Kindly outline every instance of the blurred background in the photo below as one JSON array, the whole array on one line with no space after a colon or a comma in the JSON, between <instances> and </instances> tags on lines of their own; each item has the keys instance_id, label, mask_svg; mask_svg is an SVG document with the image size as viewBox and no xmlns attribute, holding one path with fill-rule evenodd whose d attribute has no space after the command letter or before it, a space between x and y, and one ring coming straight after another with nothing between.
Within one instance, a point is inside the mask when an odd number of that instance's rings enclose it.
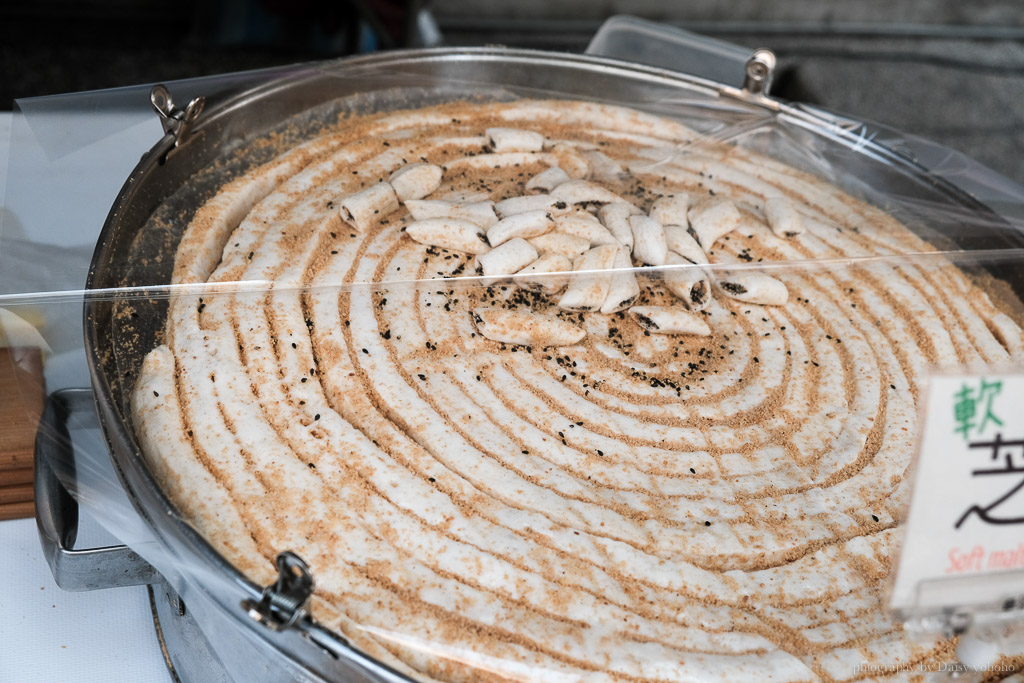
<instances>
[{"instance_id":1,"label":"blurred background","mask_svg":"<svg viewBox=\"0 0 1024 683\"><path fill-rule=\"evenodd\" d=\"M175 4L153 0L6 0L0 6L0 109L10 109L15 98L168 80L337 57L362 52L416 46L502 45L581 53L604 20L613 15L628 14L670 24L749 48L768 47L778 53L780 64L773 95L800 100L925 136L957 149L1024 184L1024 4L1015 0L861 0L857 2L828 2L809 0L400 0L178 0Z\"/></svg>"}]
</instances>

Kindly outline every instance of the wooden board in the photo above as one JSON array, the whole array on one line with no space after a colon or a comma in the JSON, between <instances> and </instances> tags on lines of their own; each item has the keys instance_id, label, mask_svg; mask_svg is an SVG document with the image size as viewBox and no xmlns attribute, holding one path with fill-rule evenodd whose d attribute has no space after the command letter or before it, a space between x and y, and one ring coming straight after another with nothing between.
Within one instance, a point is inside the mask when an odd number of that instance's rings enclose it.
<instances>
[{"instance_id":1,"label":"wooden board","mask_svg":"<svg viewBox=\"0 0 1024 683\"><path fill-rule=\"evenodd\" d=\"M11 486L22 484L29 484L33 482L33 475L34 471L32 467L22 468L0 469L0 487Z\"/></svg>"},{"instance_id":2,"label":"wooden board","mask_svg":"<svg viewBox=\"0 0 1024 683\"><path fill-rule=\"evenodd\" d=\"M33 484L24 484L13 486L0 486L0 505L32 501L33 499Z\"/></svg>"},{"instance_id":3,"label":"wooden board","mask_svg":"<svg viewBox=\"0 0 1024 683\"><path fill-rule=\"evenodd\" d=\"M0 504L0 521L4 521L23 518L31 517L35 516L34 505L33 501L22 502L9 504Z\"/></svg>"},{"instance_id":4,"label":"wooden board","mask_svg":"<svg viewBox=\"0 0 1024 683\"><path fill-rule=\"evenodd\" d=\"M45 396L45 390L42 369L42 351L34 348L2 348L0 352L0 519L34 516L31 484L35 435Z\"/></svg>"}]
</instances>

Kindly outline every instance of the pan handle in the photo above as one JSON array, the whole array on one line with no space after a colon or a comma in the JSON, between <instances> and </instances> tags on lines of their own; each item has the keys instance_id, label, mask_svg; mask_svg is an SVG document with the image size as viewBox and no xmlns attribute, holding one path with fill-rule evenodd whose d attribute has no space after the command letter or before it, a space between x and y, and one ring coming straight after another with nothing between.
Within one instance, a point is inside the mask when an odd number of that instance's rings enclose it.
<instances>
[{"instance_id":1,"label":"pan handle","mask_svg":"<svg viewBox=\"0 0 1024 683\"><path fill-rule=\"evenodd\" d=\"M93 392L89 389L63 389L51 393L47 399L35 443L35 481L34 486L37 526L44 555L57 585L66 591L82 591L150 584L160 580L158 572L145 560L125 545L83 549L74 549L78 528L78 504L57 476L57 466L70 482L76 479L75 453L71 442L68 424L73 416L80 416L96 422Z\"/></svg>"}]
</instances>

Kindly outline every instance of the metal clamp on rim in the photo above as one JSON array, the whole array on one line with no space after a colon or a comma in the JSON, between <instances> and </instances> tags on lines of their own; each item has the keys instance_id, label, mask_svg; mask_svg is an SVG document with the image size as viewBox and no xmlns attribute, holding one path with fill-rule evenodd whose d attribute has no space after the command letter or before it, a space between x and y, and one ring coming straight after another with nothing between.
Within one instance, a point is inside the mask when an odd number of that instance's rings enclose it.
<instances>
[{"instance_id":1,"label":"metal clamp on rim","mask_svg":"<svg viewBox=\"0 0 1024 683\"><path fill-rule=\"evenodd\" d=\"M774 52L764 47L755 51L746 63L744 80L742 90L752 95L768 96L777 62Z\"/></svg>"},{"instance_id":2,"label":"metal clamp on rim","mask_svg":"<svg viewBox=\"0 0 1024 683\"><path fill-rule=\"evenodd\" d=\"M745 63L743 82L741 88L725 85L719 91L722 96L729 97L751 103L768 110L776 112L780 110L780 102L770 97L769 93L777 64L775 53L766 48L761 48L754 51Z\"/></svg>"},{"instance_id":3,"label":"metal clamp on rim","mask_svg":"<svg viewBox=\"0 0 1024 683\"><path fill-rule=\"evenodd\" d=\"M162 84L158 84L153 87L150 94L150 101L153 108L159 116L165 136L170 136L174 143L169 146L168 152L188 139L191 132L191 127L203 110L205 103L205 98L200 96L192 99L184 110L177 108L167 87Z\"/></svg>"},{"instance_id":4,"label":"metal clamp on rim","mask_svg":"<svg viewBox=\"0 0 1024 683\"><path fill-rule=\"evenodd\" d=\"M275 583L264 588L259 601L244 600L241 604L251 618L274 631L279 631L291 628L308 616L307 605L316 585L307 564L297 555L290 551L284 551L277 556L278 579Z\"/></svg>"}]
</instances>

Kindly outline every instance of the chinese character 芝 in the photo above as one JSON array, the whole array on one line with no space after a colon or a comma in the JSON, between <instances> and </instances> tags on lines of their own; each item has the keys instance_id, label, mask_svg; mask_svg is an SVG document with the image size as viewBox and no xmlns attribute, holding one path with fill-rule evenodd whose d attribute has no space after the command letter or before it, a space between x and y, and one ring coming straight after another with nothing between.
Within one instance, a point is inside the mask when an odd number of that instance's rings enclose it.
<instances>
[{"instance_id":1,"label":"chinese character \u829d","mask_svg":"<svg viewBox=\"0 0 1024 683\"><path fill-rule=\"evenodd\" d=\"M992 441L969 443L969 448L989 450L993 461L1001 461L1005 464L993 468L973 470L971 476L1015 476L1015 484L992 502L987 505L973 505L964 512L953 527L958 529L973 514L985 523L999 525L1024 524L1024 510L1019 499L1015 508L1012 499L1024 489L1024 439L1003 441L1001 433L997 433Z\"/></svg>"},{"instance_id":2,"label":"chinese character \u829d","mask_svg":"<svg viewBox=\"0 0 1024 683\"><path fill-rule=\"evenodd\" d=\"M1002 381L987 382L983 377L977 390L963 383L960 390L954 396L955 400L953 408L955 424L954 431L962 435L965 440L969 438L972 430L977 435L981 435L986 427L991 423L999 427L1003 427L1003 421L994 413L993 406L994 398L1002 391ZM979 422L975 422L978 415L979 406L984 409Z\"/></svg>"}]
</instances>

